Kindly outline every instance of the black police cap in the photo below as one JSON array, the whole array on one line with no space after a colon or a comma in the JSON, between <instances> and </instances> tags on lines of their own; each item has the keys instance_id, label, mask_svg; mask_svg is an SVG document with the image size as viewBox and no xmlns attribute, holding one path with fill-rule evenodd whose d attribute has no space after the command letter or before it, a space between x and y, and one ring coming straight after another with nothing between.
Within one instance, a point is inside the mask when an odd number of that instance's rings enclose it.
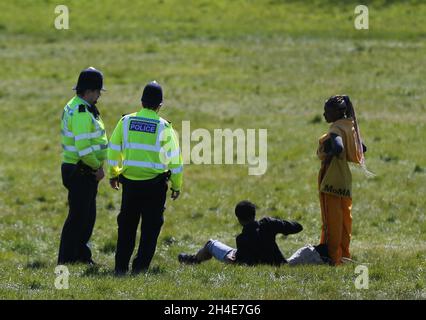
<instances>
[{"instance_id":1,"label":"black police cap","mask_svg":"<svg viewBox=\"0 0 426 320\"><path fill-rule=\"evenodd\" d=\"M103 73L98 70L92 67L83 70L80 74L78 79L77 84L73 89L74 90L101 90L106 91L104 87L103 86Z\"/></svg>"},{"instance_id":2,"label":"black police cap","mask_svg":"<svg viewBox=\"0 0 426 320\"><path fill-rule=\"evenodd\" d=\"M155 81L152 81L145 86L141 99L141 100L146 106L153 107L158 107L163 101L163 94L161 86Z\"/></svg>"}]
</instances>

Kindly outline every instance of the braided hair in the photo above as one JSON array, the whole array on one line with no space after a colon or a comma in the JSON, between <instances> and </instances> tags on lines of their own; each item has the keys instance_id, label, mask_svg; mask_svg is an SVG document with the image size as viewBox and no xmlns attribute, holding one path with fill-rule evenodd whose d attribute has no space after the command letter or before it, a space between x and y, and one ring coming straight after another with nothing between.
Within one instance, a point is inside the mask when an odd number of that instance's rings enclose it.
<instances>
[{"instance_id":1,"label":"braided hair","mask_svg":"<svg viewBox=\"0 0 426 320\"><path fill-rule=\"evenodd\" d=\"M325 103L325 107L329 109L333 109L342 112L342 117L348 118L348 113L347 100L344 98L348 96L335 95L335 96L330 97Z\"/></svg>"}]
</instances>

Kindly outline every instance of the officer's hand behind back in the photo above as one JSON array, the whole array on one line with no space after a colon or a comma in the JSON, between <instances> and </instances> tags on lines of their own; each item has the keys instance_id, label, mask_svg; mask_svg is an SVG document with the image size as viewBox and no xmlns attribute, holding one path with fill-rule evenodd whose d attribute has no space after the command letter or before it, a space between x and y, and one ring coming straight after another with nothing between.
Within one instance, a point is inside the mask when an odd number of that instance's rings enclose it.
<instances>
[{"instance_id":1,"label":"officer's hand behind back","mask_svg":"<svg viewBox=\"0 0 426 320\"><path fill-rule=\"evenodd\" d=\"M103 179L105 175L104 172L103 167L102 167L98 169L94 174L96 178L97 181L99 181Z\"/></svg>"},{"instance_id":2,"label":"officer's hand behind back","mask_svg":"<svg viewBox=\"0 0 426 320\"><path fill-rule=\"evenodd\" d=\"M113 189L118 190L119 190L119 182L118 178L111 178L110 181L110 185Z\"/></svg>"},{"instance_id":3,"label":"officer's hand behind back","mask_svg":"<svg viewBox=\"0 0 426 320\"><path fill-rule=\"evenodd\" d=\"M180 191L171 189L172 191L171 197L174 201L175 200L179 197L180 193Z\"/></svg>"}]
</instances>

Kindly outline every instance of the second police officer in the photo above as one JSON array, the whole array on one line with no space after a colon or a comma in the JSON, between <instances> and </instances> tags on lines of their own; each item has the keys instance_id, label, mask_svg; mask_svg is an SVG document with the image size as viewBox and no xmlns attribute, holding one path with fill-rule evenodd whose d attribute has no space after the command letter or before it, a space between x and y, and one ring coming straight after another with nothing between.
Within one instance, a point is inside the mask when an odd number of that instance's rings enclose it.
<instances>
[{"instance_id":1,"label":"second police officer","mask_svg":"<svg viewBox=\"0 0 426 320\"><path fill-rule=\"evenodd\" d=\"M103 74L91 66L80 73L76 87L76 94L66 105L63 112L61 126L63 157L61 170L63 183L68 191L68 197L69 213L62 230L58 260L58 264L81 262L93 264L92 255L88 242L91 237L96 217L96 199L98 183L104 176L103 163L106 159L108 142L103 122L96 104L103 89Z\"/></svg>"},{"instance_id":2,"label":"second police officer","mask_svg":"<svg viewBox=\"0 0 426 320\"><path fill-rule=\"evenodd\" d=\"M117 219L118 227L118 236L115 259L115 275L123 275L128 271L130 259L134 249L138 225L141 218L141 236L138 251L132 263L132 273L136 274L147 270L155 252L158 237L164 221L163 215L168 187L167 180L171 180L172 200L177 199L181 191L183 172L183 164L177 137L170 123L157 115L163 103L163 96L162 87L154 80L145 86L141 100L142 104L140 111L124 116L120 119L111 137L108 152L108 172L112 189L118 189L120 184L123 186L121 208Z\"/></svg>"}]
</instances>

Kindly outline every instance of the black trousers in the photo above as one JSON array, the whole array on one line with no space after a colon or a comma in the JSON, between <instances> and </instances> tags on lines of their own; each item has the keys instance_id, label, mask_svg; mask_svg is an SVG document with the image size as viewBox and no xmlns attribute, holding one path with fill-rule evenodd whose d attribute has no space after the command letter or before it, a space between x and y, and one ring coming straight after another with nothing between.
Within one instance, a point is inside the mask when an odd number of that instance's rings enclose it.
<instances>
[{"instance_id":1,"label":"black trousers","mask_svg":"<svg viewBox=\"0 0 426 320\"><path fill-rule=\"evenodd\" d=\"M89 174L83 174L77 170L77 166L72 164L63 163L61 167L63 185L68 189L68 196L69 212L63 227L61 237L58 260L58 264L72 263L77 262L90 262L92 257L91 250L87 244L92 234L96 218L96 199L98 183L93 175Z\"/></svg>"},{"instance_id":2,"label":"black trousers","mask_svg":"<svg viewBox=\"0 0 426 320\"><path fill-rule=\"evenodd\" d=\"M117 218L118 226L118 236L115 260L115 269L116 273L124 273L128 271L130 258L134 250L138 225L141 218L141 233L139 247L132 264L132 271L136 273L148 269L156 249L157 241L162 226L164 221L163 214L165 207L167 188L167 174L162 174L151 180L141 180L137 181L127 179L121 175L120 180L122 186L122 200L120 213Z\"/></svg>"}]
</instances>

